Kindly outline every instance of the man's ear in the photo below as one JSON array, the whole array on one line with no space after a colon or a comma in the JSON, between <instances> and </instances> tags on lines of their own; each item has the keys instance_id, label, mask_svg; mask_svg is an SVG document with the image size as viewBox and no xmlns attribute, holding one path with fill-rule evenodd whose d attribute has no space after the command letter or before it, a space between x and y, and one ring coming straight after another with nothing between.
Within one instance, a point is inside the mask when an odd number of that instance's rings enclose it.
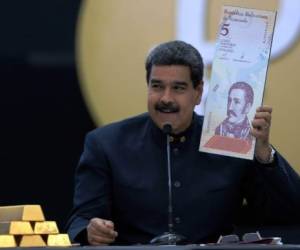
<instances>
[{"instance_id":1,"label":"man's ear","mask_svg":"<svg viewBox=\"0 0 300 250\"><path fill-rule=\"evenodd\" d=\"M203 81L202 80L198 82L200 83L195 87L195 89L197 92L196 101L196 105L200 104L202 96L203 90Z\"/></svg>"}]
</instances>

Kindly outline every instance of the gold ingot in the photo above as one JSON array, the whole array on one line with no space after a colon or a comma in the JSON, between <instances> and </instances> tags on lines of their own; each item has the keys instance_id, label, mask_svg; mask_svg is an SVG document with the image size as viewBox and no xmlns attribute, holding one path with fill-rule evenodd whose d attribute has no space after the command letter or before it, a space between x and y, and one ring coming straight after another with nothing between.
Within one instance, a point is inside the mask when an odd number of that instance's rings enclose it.
<instances>
[{"instance_id":1,"label":"gold ingot","mask_svg":"<svg viewBox=\"0 0 300 250\"><path fill-rule=\"evenodd\" d=\"M58 234L59 232L57 225L55 221L45 221L41 222L36 222L34 228L34 234Z\"/></svg>"},{"instance_id":2,"label":"gold ingot","mask_svg":"<svg viewBox=\"0 0 300 250\"><path fill-rule=\"evenodd\" d=\"M19 245L21 247L42 247L47 245L41 236L42 235L24 235L23 237L22 235Z\"/></svg>"},{"instance_id":3,"label":"gold ingot","mask_svg":"<svg viewBox=\"0 0 300 250\"><path fill-rule=\"evenodd\" d=\"M17 206L4 206L0 207L0 221L43 221L46 219L45 218L40 205L21 205Z\"/></svg>"},{"instance_id":4,"label":"gold ingot","mask_svg":"<svg viewBox=\"0 0 300 250\"><path fill-rule=\"evenodd\" d=\"M12 235L0 235L0 248L3 247L17 247L16 241L14 236Z\"/></svg>"},{"instance_id":5,"label":"gold ingot","mask_svg":"<svg viewBox=\"0 0 300 250\"><path fill-rule=\"evenodd\" d=\"M71 246L71 244L68 234L58 234L54 235L48 235L47 244L49 246L59 246L63 247L67 246Z\"/></svg>"},{"instance_id":6,"label":"gold ingot","mask_svg":"<svg viewBox=\"0 0 300 250\"><path fill-rule=\"evenodd\" d=\"M4 234L19 235L29 234L33 234L33 230L31 226L30 222L20 221L12 221L10 222L0 222L0 234Z\"/></svg>"}]
</instances>

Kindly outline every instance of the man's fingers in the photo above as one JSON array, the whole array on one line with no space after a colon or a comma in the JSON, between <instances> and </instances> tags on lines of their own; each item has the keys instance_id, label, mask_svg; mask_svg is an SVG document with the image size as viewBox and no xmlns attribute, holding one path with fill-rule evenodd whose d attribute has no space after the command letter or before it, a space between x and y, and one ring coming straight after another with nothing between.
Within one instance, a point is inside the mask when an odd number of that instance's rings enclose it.
<instances>
[{"instance_id":1,"label":"man's fingers","mask_svg":"<svg viewBox=\"0 0 300 250\"><path fill-rule=\"evenodd\" d=\"M257 112L254 117L254 121L256 119L261 119L265 120L269 122L271 121L271 113L267 112Z\"/></svg>"},{"instance_id":2,"label":"man's fingers","mask_svg":"<svg viewBox=\"0 0 300 250\"><path fill-rule=\"evenodd\" d=\"M271 114L272 112L272 107L268 106L261 106L257 108L256 111L257 112L267 112Z\"/></svg>"},{"instance_id":3,"label":"man's fingers","mask_svg":"<svg viewBox=\"0 0 300 250\"><path fill-rule=\"evenodd\" d=\"M265 130L269 128L270 127L270 123L266 121L263 119L257 119L252 121L252 125L254 129L263 130Z\"/></svg>"},{"instance_id":4,"label":"man's fingers","mask_svg":"<svg viewBox=\"0 0 300 250\"><path fill-rule=\"evenodd\" d=\"M116 231L114 231L114 226L113 222L106 220L105 220L98 218L94 218L90 220L90 222L87 227L87 232L88 240L89 244L94 245L107 245L113 242L117 236L118 235Z\"/></svg>"},{"instance_id":5,"label":"man's fingers","mask_svg":"<svg viewBox=\"0 0 300 250\"><path fill-rule=\"evenodd\" d=\"M110 236L115 237L117 236L117 232L115 231L114 230L114 226L113 222L110 221L97 218L95 218L91 220L89 225L90 225L91 230L92 230L95 232L101 232L101 234Z\"/></svg>"},{"instance_id":6,"label":"man's fingers","mask_svg":"<svg viewBox=\"0 0 300 250\"><path fill-rule=\"evenodd\" d=\"M258 139L261 138L265 138L266 136L265 132L262 130L260 130L252 128L251 131L252 136L253 136Z\"/></svg>"},{"instance_id":7,"label":"man's fingers","mask_svg":"<svg viewBox=\"0 0 300 250\"><path fill-rule=\"evenodd\" d=\"M110 228L113 229L114 227L114 223L111 221L107 220L103 220L105 225Z\"/></svg>"},{"instance_id":8,"label":"man's fingers","mask_svg":"<svg viewBox=\"0 0 300 250\"><path fill-rule=\"evenodd\" d=\"M270 128L271 124L272 112L272 108L268 106L262 106L257 108L254 118L252 122L253 130L256 130L256 132L264 132Z\"/></svg>"},{"instance_id":9,"label":"man's fingers","mask_svg":"<svg viewBox=\"0 0 300 250\"><path fill-rule=\"evenodd\" d=\"M115 238L117 235L113 232L107 233L106 230L98 229L100 228L96 229L95 227L90 227L89 231L91 235L94 235L107 238L111 239L115 239Z\"/></svg>"}]
</instances>

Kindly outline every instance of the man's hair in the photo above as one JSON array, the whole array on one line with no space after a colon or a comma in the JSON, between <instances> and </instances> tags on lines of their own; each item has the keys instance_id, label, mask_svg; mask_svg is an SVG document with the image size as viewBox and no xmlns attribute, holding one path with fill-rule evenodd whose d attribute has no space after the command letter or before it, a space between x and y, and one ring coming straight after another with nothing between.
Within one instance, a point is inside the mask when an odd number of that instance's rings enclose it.
<instances>
[{"instance_id":1,"label":"man's hair","mask_svg":"<svg viewBox=\"0 0 300 250\"><path fill-rule=\"evenodd\" d=\"M233 84L232 85L229 90L228 95L230 95L231 91L234 89L240 89L244 90L245 94L246 105L248 103L250 103L252 106L254 98L254 93L252 88L248 83L244 82L237 82Z\"/></svg>"},{"instance_id":2,"label":"man's hair","mask_svg":"<svg viewBox=\"0 0 300 250\"><path fill-rule=\"evenodd\" d=\"M179 65L189 66L191 74L191 79L193 83L194 89L202 81L203 75L203 61L201 56L199 52L191 45L182 41L174 40L176 41L172 41L160 44L153 48L149 53L146 59L145 65L146 71L146 79L148 84L152 67L152 66Z\"/></svg>"}]
</instances>

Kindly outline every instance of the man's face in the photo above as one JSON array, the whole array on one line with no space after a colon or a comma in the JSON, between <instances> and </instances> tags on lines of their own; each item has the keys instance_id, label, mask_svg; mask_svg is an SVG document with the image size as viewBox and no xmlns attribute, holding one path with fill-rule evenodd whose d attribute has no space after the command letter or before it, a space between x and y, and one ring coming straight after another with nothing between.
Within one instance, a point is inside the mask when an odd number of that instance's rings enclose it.
<instances>
[{"instance_id":1,"label":"man's face","mask_svg":"<svg viewBox=\"0 0 300 250\"><path fill-rule=\"evenodd\" d=\"M227 115L229 119L229 122L235 123L239 123L243 121L245 118L251 107L251 103L246 103L245 95L245 91L242 89L232 89L228 97L227 111Z\"/></svg>"},{"instance_id":2,"label":"man's face","mask_svg":"<svg viewBox=\"0 0 300 250\"><path fill-rule=\"evenodd\" d=\"M182 132L189 127L191 123L193 112L195 105L199 104L201 100L202 88L202 81L195 89L191 79L190 68L186 66L171 65L169 66L153 66L150 74L148 86L148 110L152 119L159 128L163 128L164 124L169 123L172 125L173 131L176 134Z\"/></svg>"}]
</instances>

